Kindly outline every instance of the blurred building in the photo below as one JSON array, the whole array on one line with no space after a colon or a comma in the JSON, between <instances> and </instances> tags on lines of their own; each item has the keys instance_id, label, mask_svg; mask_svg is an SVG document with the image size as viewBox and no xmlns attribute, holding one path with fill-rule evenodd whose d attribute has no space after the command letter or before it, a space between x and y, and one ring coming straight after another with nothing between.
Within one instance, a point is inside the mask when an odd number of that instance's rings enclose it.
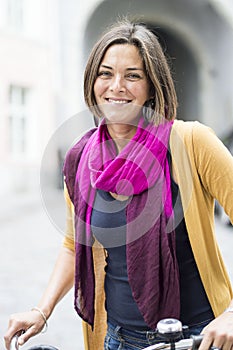
<instances>
[{"instance_id":1,"label":"blurred building","mask_svg":"<svg viewBox=\"0 0 233 350\"><path fill-rule=\"evenodd\" d=\"M47 0L34 1L26 0L0 0L0 7L0 116L1 120L0 137L0 164L1 180L0 193L4 194L10 191L23 191L38 186L38 171L43 148L49 136L54 129L56 114L56 96L60 86L61 65L56 56L59 44L58 38L59 34L57 1Z\"/></svg>"},{"instance_id":2,"label":"blurred building","mask_svg":"<svg viewBox=\"0 0 233 350\"><path fill-rule=\"evenodd\" d=\"M187 120L198 120L212 127L221 138L233 128L233 0L105 0L89 0L85 2L74 0L0 0L0 106L1 124L0 133L1 183L0 194L9 190L24 190L36 185L42 155L50 137L61 123L77 113L85 109L82 90L83 74L86 60L93 44L102 32L117 18L126 16L149 25L159 37L167 55L170 59L176 85L179 101L178 117ZM86 128L91 124L87 120Z\"/></svg>"}]
</instances>

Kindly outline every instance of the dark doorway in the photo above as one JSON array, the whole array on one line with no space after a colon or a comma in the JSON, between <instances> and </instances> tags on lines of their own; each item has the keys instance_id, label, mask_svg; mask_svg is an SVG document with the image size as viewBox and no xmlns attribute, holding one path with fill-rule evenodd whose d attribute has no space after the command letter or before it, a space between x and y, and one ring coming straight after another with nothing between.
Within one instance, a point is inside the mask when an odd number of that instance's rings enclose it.
<instances>
[{"instance_id":1,"label":"dark doorway","mask_svg":"<svg viewBox=\"0 0 233 350\"><path fill-rule=\"evenodd\" d=\"M157 27L154 25L148 25L158 37L166 55L169 61L175 84L177 93L179 106L177 116L178 119L189 120L199 120L199 113L198 72L198 68L191 51L180 38L164 28Z\"/></svg>"}]
</instances>

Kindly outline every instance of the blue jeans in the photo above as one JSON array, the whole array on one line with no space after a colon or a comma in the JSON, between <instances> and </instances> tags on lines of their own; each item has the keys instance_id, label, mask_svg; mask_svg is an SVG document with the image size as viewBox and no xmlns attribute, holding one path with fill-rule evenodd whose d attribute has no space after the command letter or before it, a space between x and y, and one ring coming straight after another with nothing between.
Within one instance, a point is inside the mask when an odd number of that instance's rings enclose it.
<instances>
[{"instance_id":1,"label":"blue jeans","mask_svg":"<svg viewBox=\"0 0 233 350\"><path fill-rule=\"evenodd\" d=\"M153 345L162 341L158 336L155 331L133 331L125 329L119 326L112 325L111 323L108 323L108 328L104 344L104 350L134 350L143 349L151 345ZM184 337L189 338L191 334L196 335L200 334L202 330L211 320L206 321L191 327L185 331Z\"/></svg>"}]
</instances>

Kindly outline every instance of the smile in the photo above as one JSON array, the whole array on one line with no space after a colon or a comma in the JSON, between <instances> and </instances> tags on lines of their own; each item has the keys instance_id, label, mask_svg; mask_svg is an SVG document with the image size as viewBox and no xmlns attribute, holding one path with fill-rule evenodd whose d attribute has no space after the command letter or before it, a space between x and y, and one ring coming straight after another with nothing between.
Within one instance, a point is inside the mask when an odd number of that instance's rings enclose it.
<instances>
[{"instance_id":1,"label":"smile","mask_svg":"<svg viewBox=\"0 0 233 350\"><path fill-rule=\"evenodd\" d=\"M131 102L131 100L127 100L117 99L106 98L106 99L109 103L118 104L127 104Z\"/></svg>"}]
</instances>

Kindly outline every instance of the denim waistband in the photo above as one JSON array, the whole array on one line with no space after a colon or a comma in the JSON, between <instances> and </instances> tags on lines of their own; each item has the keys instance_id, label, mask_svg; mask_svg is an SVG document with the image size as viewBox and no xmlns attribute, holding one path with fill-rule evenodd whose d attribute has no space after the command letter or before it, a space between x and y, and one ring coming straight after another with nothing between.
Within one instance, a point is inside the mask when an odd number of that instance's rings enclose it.
<instances>
[{"instance_id":1,"label":"denim waistband","mask_svg":"<svg viewBox=\"0 0 233 350\"><path fill-rule=\"evenodd\" d=\"M114 325L112 323L108 322L108 332L118 335L120 337L133 339L138 340L146 343L157 339L158 337L158 341L161 341L161 338L160 340L156 331L135 331L127 329L124 328L120 326Z\"/></svg>"},{"instance_id":2,"label":"denim waistband","mask_svg":"<svg viewBox=\"0 0 233 350\"><path fill-rule=\"evenodd\" d=\"M150 342L157 343L165 341L158 334L156 330L154 332L153 330L145 331L132 330L124 328L118 325L115 325L110 322L108 322L108 331L111 333L123 338L128 338L138 340L142 342ZM211 320L211 319L199 323L190 327L188 327L184 330L183 331L183 338L188 338L192 335L196 335L200 334L202 330Z\"/></svg>"}]
</instances>

